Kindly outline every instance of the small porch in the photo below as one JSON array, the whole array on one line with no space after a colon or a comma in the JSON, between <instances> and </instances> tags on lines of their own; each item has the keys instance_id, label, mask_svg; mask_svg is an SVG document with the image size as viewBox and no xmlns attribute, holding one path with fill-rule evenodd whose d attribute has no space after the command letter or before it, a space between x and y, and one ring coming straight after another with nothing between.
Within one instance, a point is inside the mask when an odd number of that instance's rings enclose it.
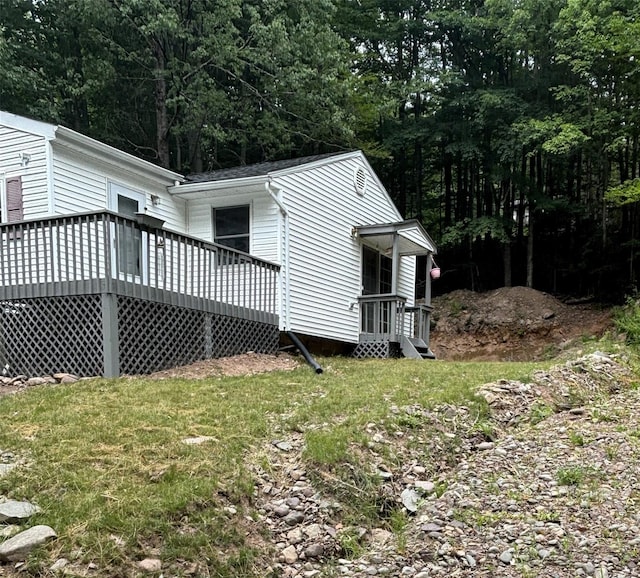
<instances>
[{"instance_id":1,"label":"small porch","mask_svg":"<svg viewBox=\"0 0 640 578\"><path fill-rule=\"evenodd\" d=\"M354 352L354 357L407 357L419 359L431 359L435 357L429 347L430 318L432 307L430 303L432 256L435 252L435 245L418 221L412 220L397 223L362 226L354 228L363 245L363 295L359 297L360 315L360 329L359 342ZM427 260L424 303L407 306L407 297L400 295L400 264L402 258L424 256Z\"/></svg>"},{"instance_id":2,"label":"small porch","mask_svg":"<svg viewBox=\"0 0 640 578\"><path fill-rule=\"evenodd\" d=\"M143 213L131 218L107 211L101 211L0 225L0 362L6 374L34 376L62 372L113 377L123 374L143 374L203 359L252 351L275 353L278 343L278 266L237 251L163 229L162 222Z\"/></svg>"}]
</instances>

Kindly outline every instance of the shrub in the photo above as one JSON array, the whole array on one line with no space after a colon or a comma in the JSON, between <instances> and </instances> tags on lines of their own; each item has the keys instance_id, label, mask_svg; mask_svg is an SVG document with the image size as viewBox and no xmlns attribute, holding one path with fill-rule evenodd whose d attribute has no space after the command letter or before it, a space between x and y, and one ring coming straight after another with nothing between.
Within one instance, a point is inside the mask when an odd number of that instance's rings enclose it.
<instances>
[{"instance_id":1,"label":"shrub","mask_svg":"<svg viewBox=\"0 0 640 578\"><path fill-rule=\"evenodd\" d=\"M626 341L631 345L637 346L640 345L640 299L630 297L624 306L615 310L614 315L614 320L617 328L626 335Z\"/></svg>"}]
</instances>

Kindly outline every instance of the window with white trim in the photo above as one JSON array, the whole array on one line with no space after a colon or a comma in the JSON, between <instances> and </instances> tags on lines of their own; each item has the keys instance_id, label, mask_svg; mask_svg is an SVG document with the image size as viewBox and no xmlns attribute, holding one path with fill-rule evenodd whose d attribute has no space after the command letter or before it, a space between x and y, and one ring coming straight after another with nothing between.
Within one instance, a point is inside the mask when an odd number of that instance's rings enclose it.
<instances>
[{"instance_id":1,"label":"window with white trim","mask_svg":"<svg viewBox=\"0 0 640 578\"><path fill-rule=\"evenodd\" d=\"M250 205L244 205L235 207L213 208L213 220L214 242L242 252L249 253L250 249Z\"/></svg>"}]
</instances>

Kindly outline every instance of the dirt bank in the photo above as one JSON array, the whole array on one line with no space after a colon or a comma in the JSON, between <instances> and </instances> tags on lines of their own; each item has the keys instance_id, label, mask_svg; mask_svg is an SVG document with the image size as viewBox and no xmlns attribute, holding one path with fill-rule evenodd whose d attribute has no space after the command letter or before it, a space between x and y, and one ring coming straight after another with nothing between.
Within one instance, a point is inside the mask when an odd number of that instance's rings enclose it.
<instances>
[{"instance_id":1,"label":"dirt bank","mask_svg":"<svg viewBox=\"0 0 640 578\"><path fill-rule=\"evenodd\" d=\"M546 293L523 287L501 288L484 294L465 290L458 290L433 299L435 325L431 334L431 347L439 359L462 360L466 359L485 360L533 360L552 357L584 338L599 337L613 329L611 310L592 304L567 304Z\"/></svg>"}]
</instances>

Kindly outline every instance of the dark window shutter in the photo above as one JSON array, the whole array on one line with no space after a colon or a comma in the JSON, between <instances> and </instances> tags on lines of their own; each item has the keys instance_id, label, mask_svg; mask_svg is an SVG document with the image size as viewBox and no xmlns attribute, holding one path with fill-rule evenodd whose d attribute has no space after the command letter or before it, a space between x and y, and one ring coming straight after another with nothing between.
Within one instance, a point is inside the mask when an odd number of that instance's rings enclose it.
<instances>
[{"instance_id":1,"label":"dark window shutter","mask_svg":"<svg viewBox=\"0 0 640 578\"><path fill-rule=\"evenodd\" d=\"M21 177L11 177L6 180L7 217L7 221L10 222L20 221L24 219L23 202L22 181Z\"/></svg>"}]
</instances>

